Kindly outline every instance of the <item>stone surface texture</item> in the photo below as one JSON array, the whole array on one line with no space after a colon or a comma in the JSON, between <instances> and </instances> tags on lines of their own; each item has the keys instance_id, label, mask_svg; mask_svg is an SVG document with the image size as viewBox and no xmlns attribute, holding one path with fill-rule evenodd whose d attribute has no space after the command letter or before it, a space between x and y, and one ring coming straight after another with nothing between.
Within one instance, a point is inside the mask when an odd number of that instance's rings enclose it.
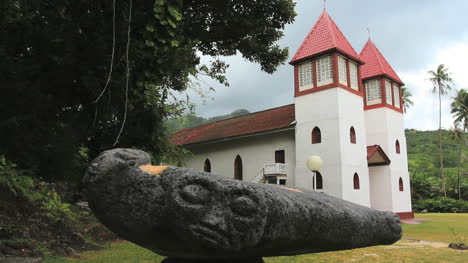
<instances>
[{"instance_id":1,"label":"stone surface texture","mask_svg":"<svg viewBox=\"0 0 468 263\"><path fill-rule=\"evenodd\" d=\"M84 179L90 207L100 221L121 237L162 255L170 257L166 262L196 262L201 259L205 262L235 262L218 260L227 259L242 262L262 262L260 257L291 255L348 249L378 245L392 244L401 238L401 227L399 218L395 213L378 211L333 197L326 194L297 188L289 188L280 186L248 183L186 168L167 168L159 175L153 175L142 171L138 166L150 164L150 156L142 151L130 149L113 149L102 153L90 165ZM179 261L188 259L196 261Z\"/></svg>"}]
</instances>

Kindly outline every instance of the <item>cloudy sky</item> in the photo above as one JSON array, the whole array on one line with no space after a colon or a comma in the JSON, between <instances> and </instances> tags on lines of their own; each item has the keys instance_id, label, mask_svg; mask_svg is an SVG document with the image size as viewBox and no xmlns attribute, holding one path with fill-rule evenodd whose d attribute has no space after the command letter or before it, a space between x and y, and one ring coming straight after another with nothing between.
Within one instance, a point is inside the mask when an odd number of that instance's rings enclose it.
<instances>
[{"instance_id":1,"label":"cloudy sky","mask_svg":"<svg viewBox=\"0 0 468 263\"><path fill-rule=\"evenodd\" d=\"M412 93L415 106L405 115L405 127L423 130L438 129L438 99L430 93L431 85L428 79L427 70L435 70L438 64L446 64L452 74L456 89L468 89L468 0L397 0L387 1L365 0L327 0L327 10L354 48L359 53L368 38L367 27L371 28L371 38ZM196 111L197 115L207 117L230 113L234 110L243 108L253 112L293 103L293 68L288 64L280 66L276 72L270 75L261 71L259 65L248 62L238 56L225 59L230 65L227 76L231 87L225 87L209 82L216 89L207 100L203 100L193 91L188 91L192 99L198 105ZM289 48L291 58L323 10L323 0L298 0L296 8L298 15L294 23L286 27L284 38L278 43ZM452 128L452 119L449 112L449 104L454 91L443 99L443 128Z\"/></svg>"}]
</instances>

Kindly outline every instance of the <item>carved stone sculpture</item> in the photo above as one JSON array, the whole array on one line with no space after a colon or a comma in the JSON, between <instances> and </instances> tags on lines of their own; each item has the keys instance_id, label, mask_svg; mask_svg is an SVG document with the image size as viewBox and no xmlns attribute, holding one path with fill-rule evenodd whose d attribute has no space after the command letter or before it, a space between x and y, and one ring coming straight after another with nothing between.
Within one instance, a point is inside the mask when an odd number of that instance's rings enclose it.
<instances>
[{"instance_id":1,"label":"carved stone sculpture","mask_svg":"<svg viewBox=\"0 0 468 263\"><path fill-rule=\"evenodd\" d=\"M280 186L248 183L209 173L197 171L192 169L150 165L150 156L143 151L128 149L115 149L104 152L92 162L84 179L90 206L100 221L121 237L162 255L170 257L166 262L262 262L262 257L291 255L348 249L378 245L391 244L401 239L401 227L399 218L395 213L378 211L324 194L303 189Z\"/></svg>"}]
</instances>

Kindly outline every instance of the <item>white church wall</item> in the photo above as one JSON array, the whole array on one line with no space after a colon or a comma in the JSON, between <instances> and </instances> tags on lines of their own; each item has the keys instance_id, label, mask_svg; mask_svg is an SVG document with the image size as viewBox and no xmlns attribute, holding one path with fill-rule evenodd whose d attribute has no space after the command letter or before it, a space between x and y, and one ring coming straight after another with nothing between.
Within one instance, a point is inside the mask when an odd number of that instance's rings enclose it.
<instances>
[{"instance_id":1,"label":"white church wall","mask_svg":"<svg viewBox=\"0 0 468 263\"><path fill-rule=\"evenodd\" d=\"M324 163L320 172L323 178L323 191L328 194L366 206L370 205L369 199L368 174L366 152L366 143L364 119L363 104L362 98L340 88L333 88L310 94L296 97L295 101L296 115L296 185L300 187L312 188L311 172L306 169L306 159L311 155L319 155ZM319 127L321 132L321 143L311 144L311 134L314 127ZM354 173L358 173L360 178L360 190L353 190L353 179ZM357 143L353 145L350 141L350 131L351 125L356 129Z\"/></svg>"},{"instance_id":2,"label":"white church wall","mask_svg":"<svg viewBox=\"0 0 468 263\"><path fill-rule=\"evenodd\" d=\"M366 206L370 206L369 175L367 159L367 155L364 111L363 99L361 97L342 89L338 89L340 125L340 140L342 168L342 185L343 199ZM353 177L356 172L358 174L360 187L359 189L354 189ZM356 144L351 143L350 134L351 127L354 127L356 138Z\"/></svg>"},{"instance_id":3,"label":"white church wall","mask_svg":"<svg viewBox=\"0 0 468 263\"><path fill-rule=\"evenodd\" d=\"M311 173L306 166L306 161L309 156L314 155L319 155L325 163L320 171L323 179L323 191L336 197L342 198L341 187L341 157L338 152L340 142L337 138L339 137L338 110L337 88L324 90L319 92L301 96L295 98L296 130L296 186L312 189L312 182ZM311 134L314 127L318 127L321 132L321 143L312 144Z\"/></svg>"},{"instance_id":4,"label":"white church wall","mask_svg":"<svg viewBox=\"0 0 468 263\"><path fill-rule=\"evenodd\" d=\"M389 200L393 196L392 191L392 187L390 169L388 166L375 166L373 167L369 167L369 177L370 185L371 207L383 211L394 211L393 207L393 203Z\"/></svg>"},{"instance_id":5,"label":"white church wall","mask_svg":"<svg viewBox=\"0 0 468 263\"><path fill-rule=\"evenodd\" d=\"M287 185L291 186L295 186L294 177L295 156L294 137L294 130L285 131L230 140L222 142L210 143L191 146L186 147L195 154L183 164L185 167L192 168L203 171L205 161L208 157L211 163L211 172L217 174L231 178L234 178L234 162L237 155L242 158L243 174L243 181L251 181L261 170L265 164L270 164L275 163L275 151L280 150L285 150L285 160L287 175Z\"/></svg>"},{"instance_id":6,"label":"white church wall","mask_svg":"<svg viewBox=\"0 0 468 263\"><path fill-rule=\"evenodd\" d=\"M380 145L391 161L389 168L390 178L388 183L391 184L391 197L380 201L381 204L384 202L391 202L391 205L381 205L386 207L392 206L393 212L411 212L411 199L407 158L406 137L405 138L404 127L403 114L387 108L379 108L366 111L367 140L369 145ZM399 177L403 179L404 189L401 193L399 189ZM400 145L400 154L396 153L396 140L398 140Z\"/></svg>"}]
</instances>

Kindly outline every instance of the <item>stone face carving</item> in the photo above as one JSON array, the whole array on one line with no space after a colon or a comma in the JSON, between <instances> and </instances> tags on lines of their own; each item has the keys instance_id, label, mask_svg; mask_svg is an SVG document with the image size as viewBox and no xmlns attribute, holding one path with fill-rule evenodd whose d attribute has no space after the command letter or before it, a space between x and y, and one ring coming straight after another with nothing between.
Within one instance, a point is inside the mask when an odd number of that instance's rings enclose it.
<instances>
[{"instance_id":1,"label":"stone face carving","mask_svg":"<svg viewBox=\"0 0 468 263\"><path fill-rule=\"evenodd\" d=\"M395 213L378 211L323 194L302 189L279 186L248 183L186 168L160 167L150 166L150 156L143 151L127 149L115 149L104 152L92 162L84 179L90 206L100 221L121 237L174 260L179 259L205 260L216 259L253 259L253 262L262 262L261 257L299 254L348 249L377 245L391 244L401 239L401 227L399 218Z\"/></svg>"}]
</instances>

